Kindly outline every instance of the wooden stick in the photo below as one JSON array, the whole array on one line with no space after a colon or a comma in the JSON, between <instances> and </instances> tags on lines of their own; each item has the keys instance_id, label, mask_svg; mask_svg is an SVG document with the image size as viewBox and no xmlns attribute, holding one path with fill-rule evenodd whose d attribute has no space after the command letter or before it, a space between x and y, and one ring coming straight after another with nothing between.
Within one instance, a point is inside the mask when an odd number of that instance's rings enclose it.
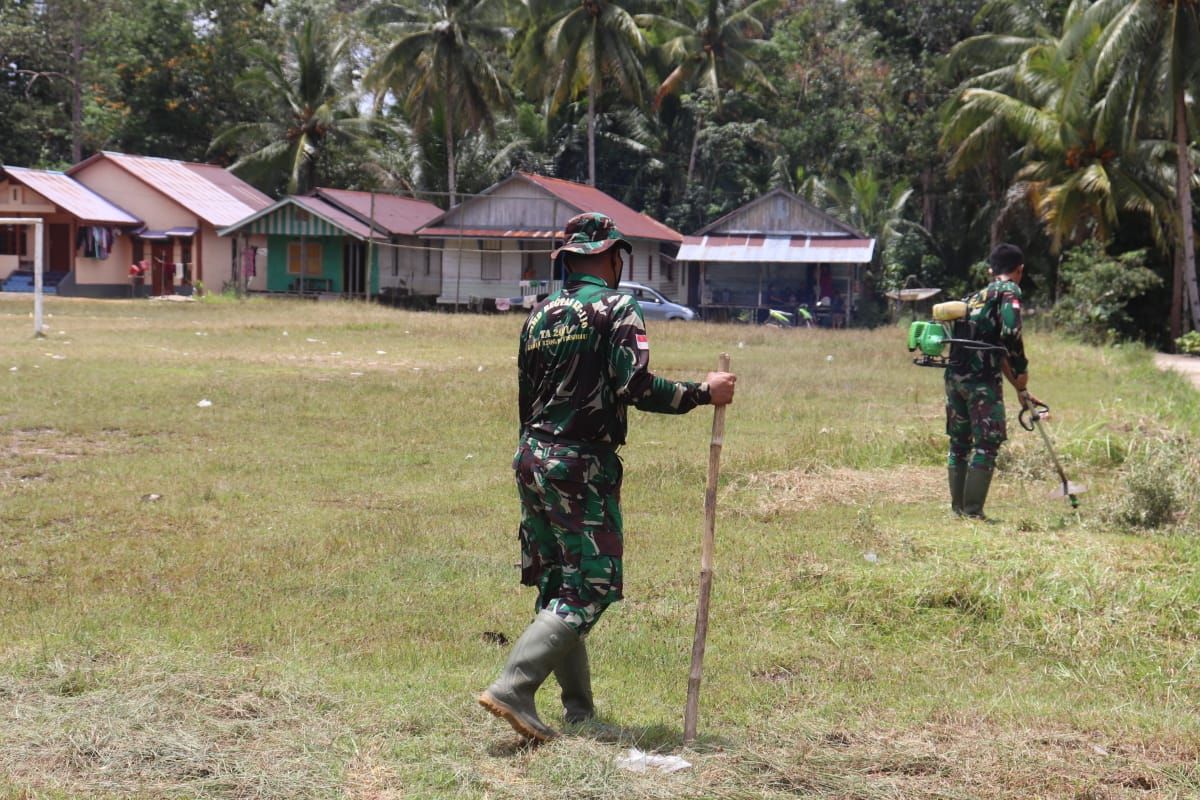
<instances>
[{"instance_id":1,"label":"wooden stick","mask_svg":"<svg viewBox=\"0 0 1200 800\"><path fill-rule=\"evenodd\" d=\"M726 405L715 406L710 447L707 481L705 496L705 524L702 545L699 598L688 685L684 722L684 741L689 744L696 738L699 695L708 624L708 620L713 571L713 556L715 535L716 501L720 457L723 441ZM719 355L718 371L729 372L730 362L728 354L724 353Z\"/></svg>"}]
</instances>

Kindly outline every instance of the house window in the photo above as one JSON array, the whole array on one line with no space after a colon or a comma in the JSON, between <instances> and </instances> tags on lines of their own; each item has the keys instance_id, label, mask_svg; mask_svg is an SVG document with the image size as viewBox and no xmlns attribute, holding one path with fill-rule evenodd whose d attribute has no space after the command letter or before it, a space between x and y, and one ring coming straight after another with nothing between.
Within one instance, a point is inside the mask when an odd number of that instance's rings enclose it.
<instances>
[{"instance_id":1,"label":"house window","mask_svg":"<svg viewBox=\"0 0 1200 800\"><path fill-rule=\"evenodd\" d=\"M301 251L301 242L291 242L288 246L287 269L289 274L300 275L302 262L304 269L304 274L310 276L319 276L323 274L322 257L322 247L320 243L305 243L302 260Z\"/></svg>"},{"instance_id":2,"label":"house window","mask_svg":"<svg viewBox=\"0 0 1200 800\"><path fill-rule=\"evenodd\" d=\"M7 225L0 227L0 255L9 255L26 256L27 252L26 225Z\"/></svg>"},{"instance_id":3,"label":"house window","mask_svg":"<svg viewBox=\"0 0 1200 800\"><path fill-rule=\"evenodd\" d=\"M480 279L485 280L499 280L501 276L501 260L502 242L495 240L479 240L480 254Z\"/></svg>"},{"instance_id":4,"label":"house window","mask_svg":"<svg viewBox=\"0 0 1200 800\"><path fill-rule=\"evenodd\" d=\"M180 239L179 243L180 253L180 261L186 264L190 264L192 261L192 241L189 239Z\"/></svg>"}]
</instances>

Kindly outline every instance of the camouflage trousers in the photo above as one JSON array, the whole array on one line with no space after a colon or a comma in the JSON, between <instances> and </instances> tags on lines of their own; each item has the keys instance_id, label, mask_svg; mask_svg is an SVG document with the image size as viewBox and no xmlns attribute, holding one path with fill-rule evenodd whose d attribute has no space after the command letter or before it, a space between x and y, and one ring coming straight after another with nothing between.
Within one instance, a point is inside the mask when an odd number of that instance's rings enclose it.
<instances>
[{"instance_id":1,"label":"camouflage trousers","mask_svg":"<svg viewBox=\"0 0 1200 800\"><path fill-rule=\"evenodd\" d=\"M538 587L535 612L549 608L582 636L592 628L606 607L622 598L622 520L619 504L623 465L612 447L587 446L550 443L524 436L512 461L521 505L520 539L522 584Z\"/></svg>"},{"instance_id":2,"label":"camouflage trousers","mask_svg":"<svg viewBox=\"0 0 1200 800\"><path fill-rule=\"evenodd\" d=\"M966 465L973 469L994 469L999 447L1007 438L1003 390L1000 377L981 380L948 372L945 377L946 411L946 432L950 439L948 461L950 467Z\"/></svg>"}]
</instances>

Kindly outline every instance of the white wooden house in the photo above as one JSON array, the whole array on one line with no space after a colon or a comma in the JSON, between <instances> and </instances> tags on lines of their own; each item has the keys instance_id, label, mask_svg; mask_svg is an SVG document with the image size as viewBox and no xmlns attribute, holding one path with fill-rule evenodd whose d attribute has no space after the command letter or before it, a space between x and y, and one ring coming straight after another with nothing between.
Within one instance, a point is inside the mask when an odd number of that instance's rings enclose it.
<instances>
[{"instance_id":1,"label":"white wooden house","mask_svg":"<svg viewBox=\"0 0 1200 800\"><path fill-rule=\"evenodd\" d=\"M673 297L686 292L685 276L675 266L674 255L683 237L673 229L629 207L596 188L556 178L519 172L445 212L418 232L441 252L439 304L470 305L487 299L505 299L535 292L527 288L532 281L544 292L553 288L562 276L552 274L551 250L561 242L562 229L571 217L590 210L608 214L633 246L632 259L626 263L624 278L646 283Z\"/></svg>"}]
</instances>

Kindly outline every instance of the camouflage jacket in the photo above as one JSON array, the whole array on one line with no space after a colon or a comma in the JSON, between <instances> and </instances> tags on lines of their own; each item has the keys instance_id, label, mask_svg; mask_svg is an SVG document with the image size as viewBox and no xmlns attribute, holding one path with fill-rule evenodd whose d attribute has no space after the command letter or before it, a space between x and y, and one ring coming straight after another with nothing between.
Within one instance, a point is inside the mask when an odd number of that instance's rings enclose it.
<instances>
[{"instance_id":1,"label":"camouflage jacket","mask_svg":"<svg viewBox=\"0 0 1200 800\"><path fill-rule=\"evenodd\" d=\"M682 414L711 401L705 384L672 381L653 375L649 369L649 347L640 306L634 298L610 289L599 277L571 273L563 289L552 294L534 308L522 328L518 358L519 408L522 435L532 435L565 443L624 445L627 428L627 409L630 404L643 411Z\"/></svg>"},{"instance_id":2,"label":"camouflage jacket","mask_svg":"<svg viewBox=\"0 0 1200 800\"><path fill-rule=\"evenodd\" d=\"M1004 347L1014 374L1019 375L1028 371L1028 363L1024 349L1021 320L1021 290L1013 281L995 280L985 288L965 298L968 308L968 320L972 329L968 335L975 340ZM947 371L947 375L983 379L994 379L1000 375L1001 354L996 351L964 350ZM957 328L955 336L960 335Z\"/></svg>"}]
</instances>

